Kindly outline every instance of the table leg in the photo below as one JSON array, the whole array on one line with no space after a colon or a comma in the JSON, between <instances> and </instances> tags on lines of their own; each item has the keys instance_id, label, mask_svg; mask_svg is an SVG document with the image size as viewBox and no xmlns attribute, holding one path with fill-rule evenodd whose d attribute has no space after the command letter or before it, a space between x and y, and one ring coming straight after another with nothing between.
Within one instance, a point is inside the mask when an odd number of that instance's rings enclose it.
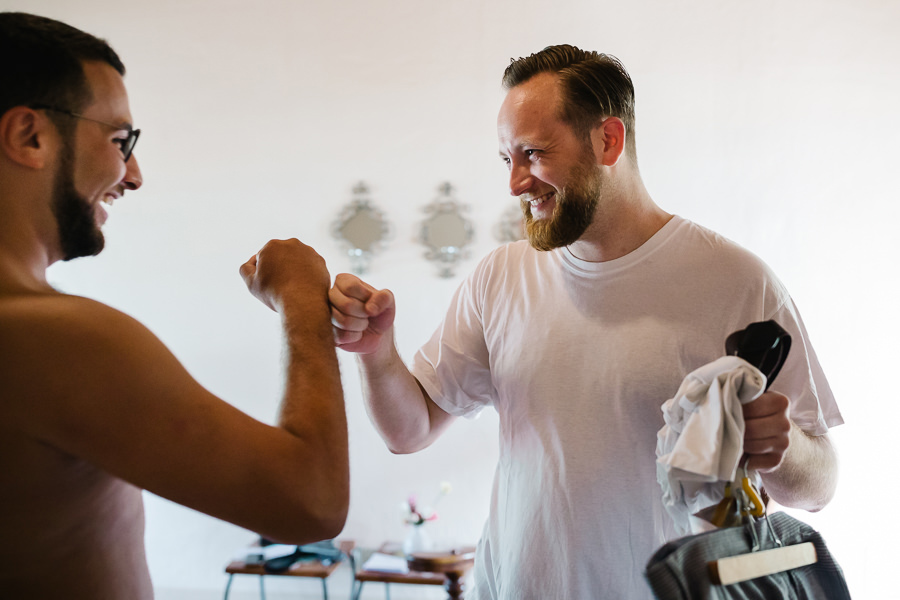
<instances>
[{"instance_id":1,"label":"table leg","mask_svg":"<svg viewBox=\"0 0 900 600\"><path fill-rule=\"evenodd\" d=\"M328 600L328 596L327 583L325 578L322 578L323 594L323 600Z\"/></svg>"},{"instance_id":2,"label":"table leg","mask_svg":"<svg viewBox=\"0 0 900 600\"><path fill-rule=\"evenodd\" d=\"M460 581L461 573L453 572L448 572L444 574L446 578L445 589L448 593L450 600L463 600L463 583Z\"/></svg>"},{"instance_id":3,"label":"table leg","mask_svg":"<svg viewBox=\"0 0 900 600\"><path fill-rule=\"evenodd\" d=\"M229 574L229 578L226 587L223 600L228 600L229 596L230 589L234 575L233 573Z\"/></svg>"},{"instance_id":4,"label":"table leg","mask_svg":"<svg viewBox=\"0 0 900 600\"><path fill-rule=\"evenodd\" d=\"M264 583L264 576L260 575L259 577L260 585L260 596L261 600L266 600L265 594Z\"/></svg>"}]
</instances>

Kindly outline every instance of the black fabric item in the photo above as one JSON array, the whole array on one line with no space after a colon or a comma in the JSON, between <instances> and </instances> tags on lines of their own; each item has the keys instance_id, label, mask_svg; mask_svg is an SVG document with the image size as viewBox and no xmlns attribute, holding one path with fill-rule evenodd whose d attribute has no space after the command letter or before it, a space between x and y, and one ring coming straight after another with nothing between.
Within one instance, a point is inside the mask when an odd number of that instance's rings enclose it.
<instances>
[{"instance_id":1,"label":"black fabric item","mask_svg":"<svg viewBox=\"0 0 900 600\"><path fill-rule=\"evenodd\" d=\"M767 378L767 390L778 374L787 358L791 345L791 337L784 329L773 320L752 323L744 329L733 333L726 338L726 354L740 357L759 369Z\"/></svg>"},{"instance_id":2,"label":"black fabric item","mask_svg":"<svg viewBox=\"0 0 900 600\"><path fill-rule=\"evenodd\" d=\"M776 513L769 516L769 522L785 546L811 541L815 545L818 561L811 565L725 586L713 584L710 579L708 563L721 558L749 553L753 542L748 527L755 527L764 550L775 547L765 519L760 519L751 525L727 528L675 540L661 547L648 562L645 576L657 600L849 600L850 596L842 571L829 552L821 535L808 525L784 513Z\"/></svg>"},{"instance_id":3,"label":"black fabric item","mask_svg":"<svg viewBox=\"0 0 900 600\"><path fill-rule=\"evenodd\" d=\"M288 555L267 560L263 564L263 570L267 573L275 574L284 572L292 566L296 562L301 559L301 555L299 551L295 549L294 553Z\"/></svg>"},{"instance_id":4,"label":"black fabric item","mask_svg":"<svg viewBox=\"0 0 900 600\"><path fill-rule=\"evenodd\" d=\"M297 546L296 550L292 554L267 560L263 564L263 568L265 572L274 574L281 573L289 569L294 563L304 560L318 560L326 564L330 564L341 560L342 556L341 550L336 547L332 540L326 540L305 545Z\"/></svg>"}]
</instances>

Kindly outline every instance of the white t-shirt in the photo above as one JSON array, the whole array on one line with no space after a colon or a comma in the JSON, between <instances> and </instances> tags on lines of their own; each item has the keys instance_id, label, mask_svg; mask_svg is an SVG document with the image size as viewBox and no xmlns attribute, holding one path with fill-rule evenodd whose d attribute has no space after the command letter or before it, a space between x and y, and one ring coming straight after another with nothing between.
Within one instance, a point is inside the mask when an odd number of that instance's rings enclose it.
<instances>
[{"instance_id":1,"label":"white t-shirt","mask_svg":"<svg viewBox=\"0 0 900 600\"><path fill-rule=\"evenodd\" d=\"M791 417L804 431L818 435L843 422L798 313L785 288L757 257L713 232L676 216L640 248L619 259L602 263L582 262L565 249L538 253L524 241L506 245L489 254L458 289L441 326L415 357L412 371L432 399L450 415L473 416L488 404L496 408L500 418L500 455L494 481L489 517L478 547L471 600L494 598L525 600L608 598L631 599L652 597L642 573L653 551L676 535L662 503L656 476L656 434L663 424L661 407L689 372L723 355L726 336L756 321L774 319L793 336L790 357L771 388L792 398Z\"/></svg>"}]
</instances>

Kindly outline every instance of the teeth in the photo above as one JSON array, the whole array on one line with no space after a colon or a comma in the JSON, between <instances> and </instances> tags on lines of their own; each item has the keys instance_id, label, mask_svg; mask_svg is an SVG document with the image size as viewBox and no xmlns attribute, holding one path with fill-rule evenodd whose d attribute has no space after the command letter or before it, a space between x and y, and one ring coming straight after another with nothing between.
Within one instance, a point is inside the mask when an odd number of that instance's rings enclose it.
<instances>
[{"instance_id":1,"label":"teeth","mask_svg":"<svg viewBox=\"0 0 900 600\"><path fill-rule=\"evenodd\" d=\"M542 204L552 196L553 192L551 192L537 198L531 199L530 204L535 207Z\"/></svg>"},{"instance_id":2,"label":"teeth","mask_svg":"<svg viewBox=\"0 0 900 600\"><path fill-rule=\"evenodd\" d=\"M110 206L112 206L114 202L115 198L112 196L108 196L103 197L103 202Z\"/></svg>"}]
</instances>

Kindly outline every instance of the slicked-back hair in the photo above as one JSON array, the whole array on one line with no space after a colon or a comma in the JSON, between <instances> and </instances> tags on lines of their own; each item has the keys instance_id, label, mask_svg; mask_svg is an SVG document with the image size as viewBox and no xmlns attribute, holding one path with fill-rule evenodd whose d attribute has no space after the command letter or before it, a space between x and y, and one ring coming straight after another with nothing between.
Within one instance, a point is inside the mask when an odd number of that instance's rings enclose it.
<instances>
[{"instance_id":1,"label":"slicked-back hair","mask_svg":"<svg viewBox=\"0 0 900 600\"><path fill-rule=\"evenodd\" d=\"M626 131L626 151L635 167L637 163L635 136L634 89L631 78L622 64L616 57L592 51L585 51L571 45L554 45L526 57L512 60L504 73L502 82L505 89L509 90L529 80L539 73L553 73L559 75L563 100L559 117L586 141L590 139L590 131L601 119L611 116L619 118L624 123Z\"/></svg>"},{"instance_id":2,"label":"slicked-back hair","mask_svg":"<svg viewBox=\"0 0 900 600\"><path fill-rule=\"evenodd\" d=\"M77 113L92 102L91 91L82 66L83 61L106 62L124 76L125 67L115 52L105 41L62 22L39 16L18 12L1 12L0 17L0 117L15 106L48 106ZM74 126L73 120L60 117L59 113L47 112L64 137L70 136Z\"/></svg>"}]
</instances>

